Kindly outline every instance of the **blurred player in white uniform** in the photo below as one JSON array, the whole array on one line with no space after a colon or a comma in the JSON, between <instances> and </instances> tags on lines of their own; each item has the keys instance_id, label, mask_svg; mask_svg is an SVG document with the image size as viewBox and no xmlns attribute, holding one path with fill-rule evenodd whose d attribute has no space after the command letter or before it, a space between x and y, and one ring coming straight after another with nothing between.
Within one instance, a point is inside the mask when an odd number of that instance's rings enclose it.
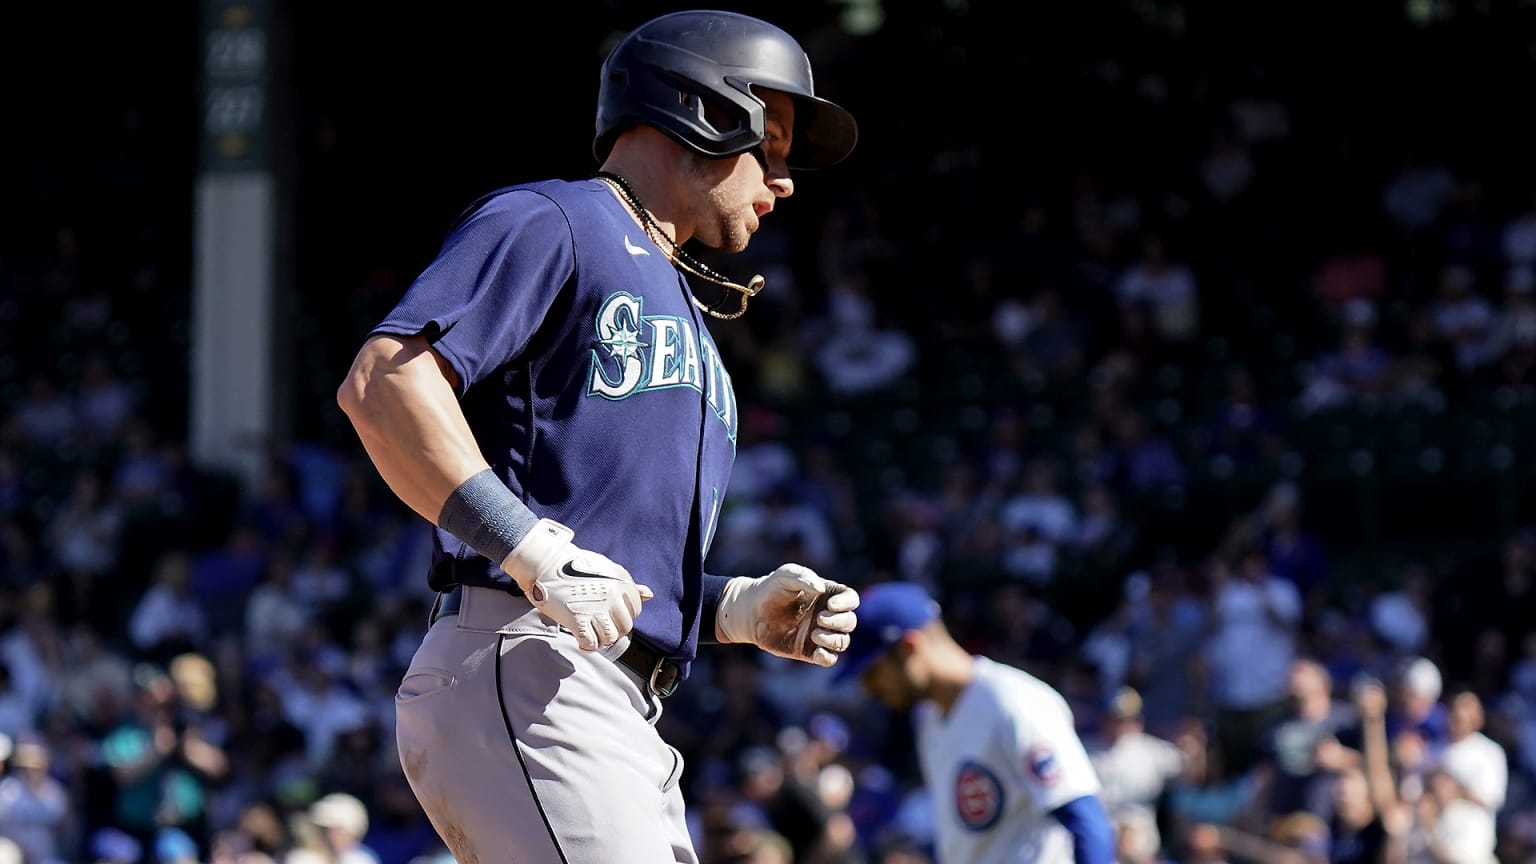
<instances>
[{"instance_id":1,"label":"blurred player in white uniform","mask_svg":"<svg viewBox=\"0 0 1536 864\"><path fill-rule=\"evenodd\" d=\"M891 709L912 712L923 778L935 807L936 855L940 864L1110 864L1114 859L1114 828L1099 797L1100 785L1075 728L1068 704L1051 686L1021 670L968 652L952 638L942 620L938 604L914 583L888 583L875 586L861 596L860 625L838 667L837 680L858 678L865 690Z\"/></svg>"}]
</instances>

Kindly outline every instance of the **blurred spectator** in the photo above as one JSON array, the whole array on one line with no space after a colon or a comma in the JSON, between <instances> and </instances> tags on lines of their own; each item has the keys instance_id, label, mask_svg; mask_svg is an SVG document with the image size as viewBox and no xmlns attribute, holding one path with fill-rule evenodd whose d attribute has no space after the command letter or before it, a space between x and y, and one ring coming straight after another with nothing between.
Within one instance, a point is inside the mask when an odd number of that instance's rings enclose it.
<instances>
[{"instance_id":1,"label":"blurred spectator","mask_svg":"<svg viewBox=\"0 0 1536 864\"><path fill-rule=\"evenodd\" d=\"M0 781L0 836L17 841L28 863L59 864L68 859L67 840L72 816L69 792L62 782L50 774L51 755L49 745L37 737L29 735L16 739L9 762L12 771Z\"/></svg>"},{"instance_id":2,"label":"blurred spectator","mask_svg":"<svg viewBox=\"0 0 1536 864\"><path fill-rule=\"evenodd\" d=\"M914 582L935 590L946 562L947 547L937 506L928 500L911 498L895 501L891 504L892 540L896 555L895 572L900 580Z\"/></svg>"},{"instance_id":3,"label":"blurred spectator","mask_svg":"<svg viewBox=\"0 0 1536 864\"><path fill-rule=\"evenodd\" d=\"M1438 768L1459 784L1466 799L1487 809L1491 815L1496 815L1505 803L1509 780L1509 765L1504 748L1483 733L1485 714L1481 699L1472 691L1459 691L1449 699L1448 724L1448 739L1438 758Z\"/></svg>"},{"instance_id":4,"label":"blurred spectator","mask_svg":"<svg viewBox=\"0 0 1536 864\"><path fill-rule=\"evenodd\" d=\"M304 545L300 557L291 564L292 570L290 588L291 599L305 609L309 617L324 617L345 601L352 588L353 577L344 562L338 559L338 548L334 539L324 534L315 534Z\"/></svg>"},{"instance_id":5,"label":"blurred spectator","mask_svg":"<svg viewBox=\"0 0 1536 864\"><path fill-rule=\"evenodd\" d=\"M1376 341L1377 314L1374 306L1367 301L1356 300L1345 304L1338 327L1337 343L1304 368L1305 378L1296 406L1307 414L1324 411L1390 395L1394 385L1394 357Z\"/></svg>"},{"instance_id":6,"label":"blurred spectator","mask_svg":"<svg viewBox=\"0 0 1536 864\"><path fill-rule=\"evenodd\" d=\"M1485 631L1497 631L1508 645L1518 645L1536 617L1536 528L1523 526L1508 533L1497 546L1486 554L1467 559L1437 584L1434 597L1436 636L1448 662L1461 669L1471 669L1476 659L1475 648Z\"/></svg>"},{"instance_id":7,"label":"blurred spectator","mask_svg":"<svg viewBox=\"0 0 1536 864\"><path fill-rule=\"evenodd\" d=\"M118 441L118 453L110 481L111 495L130 513L157 509L165 503L162 498L175 492L177 467L171 455L175 448L159 441L148 421L138 416L127 419Z\"/></svg>"},{"instance_id":8,"label":"blurred spectator","mask_svg":"<svg viewBox=\"0 0 1536 864\"><path fill-rule=\"evenodd\" d=\"M36 726L36 712L30 703L17 689L9 666L0 661L0 734L13 741L24 733L33 731Z\"/></svg>"},{"instance_id":9,"label":"blurred spectator","mask_svg":"<svg viewBox=\"0 0 1536 864\"><path fill-rule=\"evenodd\" d=\"M153 853L155 864L199 864L201 858L196 842L186 832L173 828L166 828L158 832L154 838Z\"/></svg>"},{"instance_id":10,"label":"blurred spectator","mask_svg":"<svg viewBox=\"0 0 1536 864\"><path fill-rule=\"evenodd\" d=\"M312 768L319 769L332 758L337 740L348 732L372 724L374 715L343 681L340 657L321 655L311 650L309 645L301 644L292 650L283 671L279 676L281 700L285 718L303 733L307 758Z\"/></svg>"},{"instance_id":11,"label":"blurred spectator","mask_svg":"<svg viewBox=\"0 0 1536 864\"><path fill-rule=\"evenodd\" d=\"M133 645L147 658L163 659L200 646L209 633L203 605L191 592L192 571L190 557L179 551L168 551L156 562L153 582L134 607L128 623L128 633Z\"/></svg>"},{"instance_id":12,"label":"blurred spectator","mask_svg":"<svg viewBox=\"0 0 1536 864\"><path fill-rule=\"evenodd\" d=\"M1281 420L1268 404L1261 400L1252 373L1246 368L1236 367L1226 374L1223 396L1211 409L1209 416L1191 432L1194 455L1219 474L1256 469L1272 464L1285 450L1286 444L1281 427Z\"/></svg>"},{"instance_id":13,"label":"blurred spectator","mask_svg":"<svg viewBox=\"0 0 1536 864\"><path fill-rule=\"evenodd\" d=\"M1204 667L1209 670L1208 684L1210 698L1215 711L1217 736L1225 770L1237 774L1247 772L1261 758L1263 734L1283 712L1301 612L1301 598L1293 582L1274 576L1262 547L1251 544L1234 555L1230 563L1213 561L1212 630L1204 648Z\"/></svg>"},{"instance_id":14,"label":"blurred spectator","mask_svg":"<svg viewBox=\"0 0 1536 864\"><path fill-rule=\"evenodd\" d=\"M8 670L13 691L21 712L34 724L50 709L57 697L57 686L64 663L63 640L57 620L61 617L52 584L39 580L22 591L14 612L13 625L0 632L0 665Z\"/></svg>"},{"instance_id":15,"label":"blurred spectator","mask_svg":"<svg viewBox=\"0 0 1536 864\"><path fill-rule=\"evenodd\" d=\"M1073 318L1057 290L1046 288L1035 292L1027 303L1006 297L998 304L994 320L997 336L1005 350L1013 374L1021 381L1061 382L1070 380L1082 372L1087 359L1087 340L1081 324Z\"/></svg>"},{"instance_id":16,"label":"blurred spectator","mask_svg":"<svg viewBox=\"0 0 1536 864\"><path fill-rule=\"evenodd\" d=\"M1433 335L1448 351L1458 371L1465 375L1474 375L1494 359L1496 315L1493 305L1476 290L1477 271L1462 265L1448 265L1440 271L1436 295L1425 311Z\"/></svg>"},{"instance_id":17,"label":"blurred spectator","mask_svg":"<svg viewBox=\"0 0 1536 864\"><path fill-rule=\"evenodd\" d=\"M1020 488L1002 502L998 520L1009 532L1019 532L1031 528L1046 541L1053 544L1064 544L1075 532L1078 526L1078 516L1075 505L1063 489L1056 466L1045 458L1035 458L1026 463Z\"/></svg>"},{"instance_id":18,"label":"blurred spectator","mask_svg":"<svg viewBox=\"0 0 1536 864\"><path fill-rule=\"evenodd\" d=\"M1179 723L1202 705L1194 683L1195 669L1207 631L1209 615L1205 605L1189 591L1187 570L1177 561L1165 560L1157 563L1147 571L1134 574L1127 580L1124 603L1134 611L1129 628L1127 683L1136 688L1141 696L1144 721L1153 733L1166 738L1173 734Z\"/></svg>"},{"instance_id":19,"label":"blurred spectator","mask_svg":"<svg viewBox=\"0 0 1536 864\"><path fill-rule=\"evenodd\" d=\"M1434 771L1429 776L1425 794L1418 799L1416 811L1417 846L1435 861L1466 862L1470 864L1500 864L1494 856L1497 840L1495 819L1483 806L1466 799L1461 787L1450 775L1442 771Z\"/></svg>"},{"instance_id":20,"label":"blurred spectator","mask_svg":"<svg viewBox=\"0 0 1536 864\"><path fill-rule=\"evenodd\" d=\"M1439 243L1443 259L1469 268L1475 272L1483 272L1502 263L1503 257L1500 246L1502 226L1491 210L1484 181L1480 178L1468 176L1459 179L1442 215L1439 230Z\"/></svg>"},{"instance_id":21,"label":"blurred spectator","mask_svg":"<svg viewBox=\"0 0 1536 864\"><path fill-rule=\"evenodd\" d=\"M139 402L132 385L115 372L110 358L106 354L94 352L87 355L82 364L75 401L83 439L88 446L98 448L114 444L138 409Z\"/></svg>"},{"instance_id":22,"label":"blurred spectator","mask_svg":"<svg viewBox=\"0 0 1536 864\"><path fill-rule=\"evenodd\" d=\"M1517 212L1510 215L1502 226L1500 236L1500 248L1505 261L1512 266L1529 268L1536 265L1536 194L1531 194Z\"/></svg>"},{"instance_id":23,"label":"blurred spectator","mask_svg":"<svg viewBox=\"0 0 1536 864\"><path fill-rule=\"evenodd\" d=\"M93 833L90 839L89 852L91 864L140 864L145 844L128 831L111 828L102 828Z\"/></svg>"},{"instance_id":24,"label":"blurred spectator","mask_svg":"<svg viewBox=\"0 0 1536 864\"><path fill-rule=\"evenodd\" d=\"M1390 220L1402 231L1412 233L1427 231L1437 224L1456 187L1456 178L1449 168L1437 160L1416 152L1409 151L1402 154L1398 167L1382 190L1381 204Z\"/></svg>"},{"instance_id":25,"label":"blurred spectator","mask_svg":"<svg viewBox=\"0 0 1536 864\"><path fill-rule=\"evenodd\" d=\"M1166 860L1161 856L1162 838L1154 811L1139 805L1123 805L1111 811L1116 833L1116 864L1159 864Z\"/></svg>"},{"instance_id":26,"label":"blurred spectator","mask_svg":"<svg viewBox=\"0 0 1536 864\"><path fill-rule=\"evenodd\" d=\"M369 815L362 802L353 796L342 793L331 793L314 802L308 810L309 820L322 831L324 860L333 864L380 864L379 857L362 841L369 828Z\"/></svg>"},{"instance_id":27,"label":"blurred spectator","mask_svg":"<svg viewBox=\"0 0 1536 864\"><path fill-rule=\"evenodd\" d=\"M1102 785L1101 797L1110 813L1118 813L1129 807L1138 807L1147 812L1156 810L1160 804L1167 782L1184 774L1184 756L1174 744L1146 732L1140 695L1133 688L1125 687L1115 694L1101 720L1102 733L1088 745L1089 757Z\"/></svg>"},{"instance_id":28,"label":"blurred spectator","mask_svg":"<svg viewBox=\"0 0 1536 864\"><path fill-rule=\"evenodd\" d=\"M1333 582L1330 555L1314 530L1303 522L1303 503L1301 488L1292 481L1282 481L1270 487L1256 516L1256 531L1272 574L1294 584L1309 612L1317 612Z\"/></svg>"},{"instance_id":29,"label":"blurred spectator","mask_svg":"<svg viewBox=\"0 0 1536 864\"><path fill-rule=\"evenodd\" d=\"M256 523L240 519L221 543L193 553L190 562L190 594L202 607L210 628L218 632L236 631L243 626L243 611L249 595L266 573L267 559L272 552Z\"/></svg>"},{"instance_id":30,"label":"blurred spectator","mask_svg":"<svg viewBox=\"0 0 1536 864\"><path fill-rule=\"evenodd\" d=\"M1531 706L1536 707L1536 631L1532 631L1524 636L1520 644L1520 655L1513 665L1509 677L1510 691Z\"/></svg>"},{"instance_id":31,"label":"blurred spectator","mask_svg":"<svg viewBox=\"0 0 1536 864\"><path fill-rule=\"evenodd\" d=\"M1385 822L1371 795L1371 786L1364 771L1357 767L1346 767L1340 771L1335 782L1328 838L1328 861L1344 864L1378 864L1386 859L1386 852L1391 841Z\"/></svg>"},{"instance_id":32,"label":"blurred spectator","mask_svg":"<svg viewBox=\"0 0 1536 864\"><path fill-rule=\"evenodd\" d=\"M1200 162L1199 170L1202 186L1211 199L1221 205L1231 204L1239 200L1250 188L1255 178L1256 168L1251 149L1242 135L1226 124L1219 124L1212 130L1208 147Z\"/></svg>"},{"instance_id":33,"label":"blurred spectator","mask_svg":"<svg viewBox=\"0 0 1536 864\"><path fill-rule=\"evenodd\" d=\"M1373 307L1380 305L1385 299L1388 278L1386 258L1379 252L1368 248L1352 248L1337 252L1325 259L1316 276L1316 293L1332 310L1344 309L1360 300Z\"/></svg>"},{"instance_id":34,"label":"blurred spectator","mask_svg":"<svg viewBox=\"0 0 1536 864\"><path fill-rule=\"evenodd\" d=\"M1110 443L1106 459L1107 478L1122 495L1131 496L1143 493L1162 492L1182 487L1186 476L1185 467L1177 452L1167 438L1153 431L1144 415L1133 408L1121 408L1109 420Z\"/></svg>"},{"instance_id":35,"label":"blurred spectator","mask_svg":"<svg viewBox=\"0 0 1536 864\"><path fill-rule=\"evenodd\" d=\"M1180 777L1169 783L1166 807L1169 820L1176 836L1191 844L1199 843L1199 825L1235 825L1256 807L1261 789L1255 773L1230 773L1223 768L1220 756L1198 718L1190 717L1182 725L1172 740L1183 756L1184 771Z\"/></svg>"},{"instance_id":36,"label":"blurred spectator","mask_svg":"<svg viewBox=\"0 0 1536 864\"><path fill-rule=\"evenodd\" d=\"M376 765L376 783L368 808L369 819L364 844L378 856L379 864L407 864L443 848L443 842L421 811L404 776L391 765Z\"/></svg>"},{"instance_id":37,"label":"blurred spectator","mask_svg":"<svg viewBox=\"0 0 1536 864\"><path fill-rule=\"evenodd\" d=\"M1326 818L1332 817L1338 771L1358 767L1358 753L1349 753L1339 741L1359 723L1351 706L1334 698L1331 676L1322 665L1310 658L1300 658L1291 665L1286 713L1266 734L1266 762L1269 778L1266 806L1268 812L1277 815L1305 811Z\"/></svg>"},{"instance_id":38,"label":"blurred spectator","mask_svg":"<svg viewBox=\"0 0 1536 864\"><path fill-rule=\"evenodd\" d=\"M1392 659L1416 656L1429 646L1432 616L1432 575L1427 566L1420 562L1407 562L1400 570L1396 584L1392 589L1375 595L1370 601L1368 613L1373 633L1387 645Z\"/></svg>"},{"instance_id":39,"label":"blurred spectator","mask_svg":"<svg viewBox=\"0 0 1536 864\"><path fill-rule=\"evenodd\" d=\"M1115 288L1117 300L1123 306L1141 307L1146 310L1153 328L1160 340L1175 345L1191 341L1197 334L1200 322L1199 296L1195 275L1188 265L1172 257L1167 238L1151 232L1142 238L1139 258L1121 274Z\"/></svg>"},{"instance_id":40,"label":"blurred spectator","mask_svg":"<svg viewBox=\"0 0 1536 864\"><path fill-rule=\"evenodd\" d=\"M70 617L87 620L97 627L110 627L122 599L119 594L123 587L118 580L106 578L117 565L123 523L122 512L96 470L81 469L74 475L70 494L55 514L48 528L49 547L64 577L65 596Z\"/></svg>"},{"instance_id":41,"label":"blurred spectator","mask_svg":"<svg viewBox=\"0 0 1536 864\"><path fill-rule=\"evenodd\" d=\"M1437 751L1449 738L1448 713L1440 698L1442 694L1443 682L1439 667L1428 658L1418 657L1403 663L1397 672L1391 707L1387 714L1388 734L1394 737L1401 732L1410 731L1418 735L1432 751Z\"/></svg>"},{"instance_id":42,"label":"blurred spectator","mask_svg":"<svg viewBox=\"0 0 1536 864\"><path fill-rule=\"evenodd\" d=\"M285 554L276 554L268 561L266 577L252 592L245 609L243 633L246 643L253 653L270 658L286 656L288 650L309 625L311 618L311 606L305 602L305 597L295 590L295 563Z\"/></svg>"},{"instance_id":43,"label":"blurred spectator","mask_svg":"<svg viewBox=\"0 0 1536 864\"><path fill-rule=\"evenodd\" d=\"M1501 365L1494 383L1526 388L1536 386L1536 332L1536 268L1531 265L1517 265L1510 268L1503 278L1503 301L1497 313L1497 320L1491 337L1490 352Z\"/></svg>"},{"instance_id":44,"label":"blurred spectator","mask_svg":"<svg viewBox=\"0 0 1536 864\"><path fill-rule=\"evenodd\" d=\"M261 535L265 546L276 549L296 548L305 541L310 529L306 511L300 498L296 479L287 467L281 464L270 464L261 472L259 485L245 503L242 522Z\"/></svg>"},{"instance_id":45,"label":"blurred spectator","mask_svg":"<svg viewBox=\"0 0 1536 864\"><path fill-rule=\"evenodd\" d=\"M204 833L209 783L222 779L223 758L213 746L187 735L182 724L174 681L161 672L146 667L139 672L137 700L132 708L100 743L102 762L110 769L115 787L111 824L128 833L140 846L150 846L158 829L177 826L198 837Z\"/></svg>"},{"instance_id":46,"label":"blurred spectator","mask_svg":"<svg viewBox=\"0 0 1536 864\"><path fill-rule=\"evenodd\" d=\"M817 369L828 388L835 393L855 395L876 391L892 385L916 363L918 358L917 345L912 336L891 322L873 298L871 262L851 268L829 290L827 316L821 327L827 332L814 354Z\"/></svg>"},{"instance_id":47,"label":"blurred spectator","mask_svg":"<svg viewBox=\"0 0 1536 864\"><path fill-rule=\"evenodd\" d=\"M22 445L42 452L72 442L78 430L78 418L69 395L61 388L54 375L38 371L29 376L25 393L9 418Z\"/></svg>"},{"instance_id":48,"label":"blurred spectator","mask_svg":"<svg viewBox=\"0 0 1536 864\"><path fill-rule=\"evenodd\" d=\"M68 632L67 658L58 686L59 705L68 712L72 720L88 729L95 728L131 705L135 689L130 661L106 642L101 633L87 624L78 624Z\"/></svg>"}]
</instances>

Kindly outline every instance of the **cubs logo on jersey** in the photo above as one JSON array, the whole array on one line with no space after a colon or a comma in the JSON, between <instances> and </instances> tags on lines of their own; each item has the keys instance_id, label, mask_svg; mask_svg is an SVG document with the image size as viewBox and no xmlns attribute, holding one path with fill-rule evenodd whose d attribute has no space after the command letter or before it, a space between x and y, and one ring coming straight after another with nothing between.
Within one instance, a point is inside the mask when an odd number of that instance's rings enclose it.
<instances>
[{"instance_id":1,"label":"cubs logo on jersey","mask_svg":"<svg viewBox=\"0 0 1536 864\"><path fill-rule=\"evenodd\" d=\"M1053 786L1061 780L1062 774L1061 763L1054 751L1047 747L1038 745L1031 748L1026 755L1027 769L1030 775L1039 786L1046 787Z\"/></svg>"},{"instance_id":2,"label":"cubs logo on jersey","mask_svg":"<svg viewBox=\"0 0 1536 864\"><path fill-rule=\"evenodd\" d=\"M956 812L961 824L968 829L975 831L986 830L995 824L1004 808L1004 789L998 777L985 766L974 761L965 761L960 765L955 778L954 789Z\"/></svg>"}]
</instances>

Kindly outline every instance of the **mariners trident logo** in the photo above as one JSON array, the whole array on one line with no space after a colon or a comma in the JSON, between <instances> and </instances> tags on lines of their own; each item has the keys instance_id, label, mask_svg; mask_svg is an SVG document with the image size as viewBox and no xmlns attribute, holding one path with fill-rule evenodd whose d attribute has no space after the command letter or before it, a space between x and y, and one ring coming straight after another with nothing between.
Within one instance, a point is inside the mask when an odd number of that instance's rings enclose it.
<instances>
[{"instance_id":1,"label":"mariners trident logo","mask_svg":"<svg viewBox=\"0 0 1536 864\"><path fill-rule=\"evenodd\" d=\"M648 391L685 387L703 393L717 418L726 425L732 443L736 438L737 424L735 398L731 382L712 340L696 331L690 319L673 316L644 316L642 299L620 291L604 301L595 320L599 349L592 351L588 395L617 400Z\"/></svg>"}]
</instances>

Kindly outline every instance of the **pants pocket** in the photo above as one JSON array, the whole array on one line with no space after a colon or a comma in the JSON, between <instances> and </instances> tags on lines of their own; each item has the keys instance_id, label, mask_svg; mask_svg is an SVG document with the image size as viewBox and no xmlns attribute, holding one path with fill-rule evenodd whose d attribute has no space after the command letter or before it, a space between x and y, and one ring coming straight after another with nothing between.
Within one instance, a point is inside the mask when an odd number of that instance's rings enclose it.
<instances>
[{"instance_id":1,"label":"pants pocket","mask_svg":"<svg viewBox=\"0 0 1536 864\"><path fill-rule=\"evenodd\" d=\"M432 668L411 669L403 678L395 696L396 704L404 704L414 702L445 692L452 688L456 682L455 676L444 670Z\"/></svg>"}]
</instances>

